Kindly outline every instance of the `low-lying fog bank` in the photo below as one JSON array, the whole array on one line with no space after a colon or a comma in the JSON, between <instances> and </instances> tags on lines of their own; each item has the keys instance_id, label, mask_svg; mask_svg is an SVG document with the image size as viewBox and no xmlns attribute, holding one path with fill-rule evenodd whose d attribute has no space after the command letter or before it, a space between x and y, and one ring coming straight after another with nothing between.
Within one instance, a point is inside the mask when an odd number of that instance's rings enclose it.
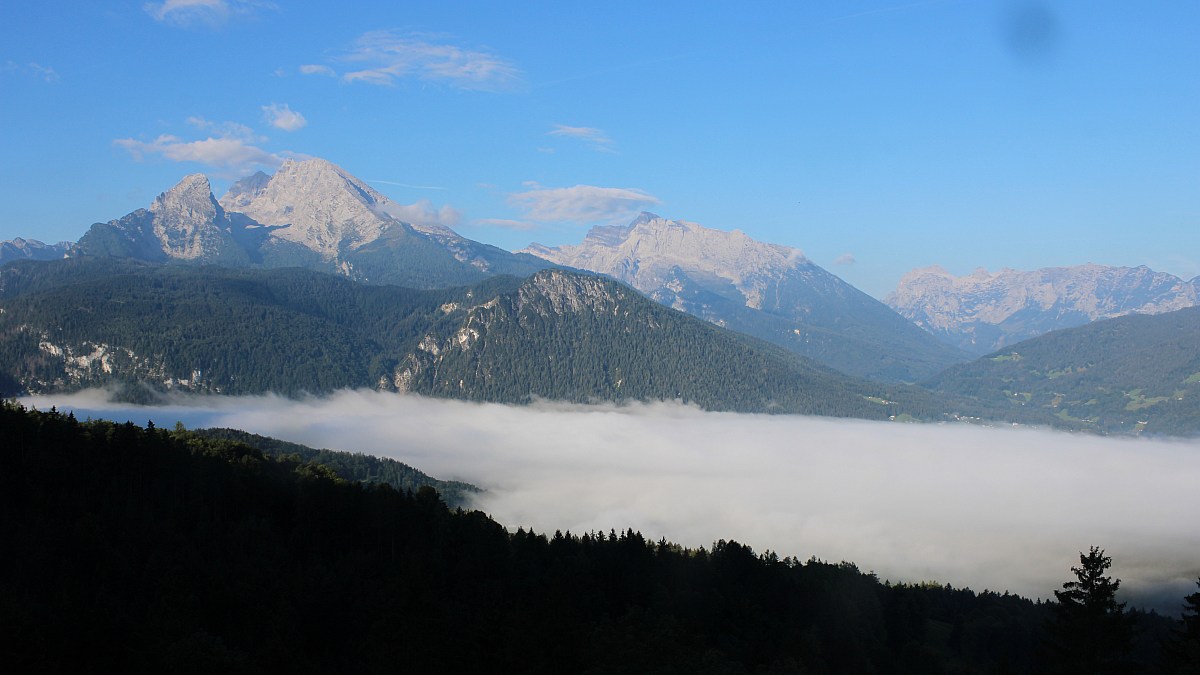
<instances>
[{"instance_id":1,"label":"low-lying fog bank","mask_svg":"<svg viewBox=\"0 0 1200 675\"><path fill-rule=\"evenodd\" d=\"M233 427L313 446L393 457L440 478L465 480L487 489L477 506L511 528L526 526L545 533L632 528L655 540L662 537L693 548L729 538L784 556L851 561L890 580L939 582L1050 599L1091 544L1106 548L1125 598L1135 605L1175 614L1200 575L1200 442L1108 438L1024 429L892 424L822 418L709 413L681 405L577 406L547 403L525 407L464 403L369 391L345 391L329 397L295 401L276 397L186 397L169 407L141 408L109 403L104 392L23 399L24 404L75 410L77 416L172 425Z\"/></svg>"}]
</instances>

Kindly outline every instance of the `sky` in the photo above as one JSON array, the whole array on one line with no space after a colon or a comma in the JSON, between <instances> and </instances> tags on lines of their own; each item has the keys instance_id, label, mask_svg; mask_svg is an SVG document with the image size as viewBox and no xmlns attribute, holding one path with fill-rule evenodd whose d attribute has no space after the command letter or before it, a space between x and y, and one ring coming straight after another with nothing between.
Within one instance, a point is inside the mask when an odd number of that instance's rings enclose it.
<instances>
[{"instance_id":1,"label":"sky","mask_svg":"<svg viewBox=\"0 0 1200 675\"><path fill-rule=\"evenodd\" d=\"M291 158L327 158L399 203L425 206L466 237L515 251L533 241L549 245L578 243L593 224L623 224L644 210L793 247L869 294L882 299L910 269L938 264L955 273L1097 263L1149 267L1188 279L1200 274L1200 4L1192 0L814 0L810 2L556 2L332 3L254 0L61 1L0 3L0 239L77 240L89 226L142 208L188 173L206 172L219 196L232 180Z\"/></svg>"},{"instance_id":2,"label":"sky","mask_svg":"<svg viewBox=\"0 0 1200 675\"><path fill-rule=\"evenodd\" d=\"M42 409L75 410L78 418L99 417L142 424L233 427L309 445L395 458L439 478L464 480L486 489L475 505L511 529L526 527L545 534L634 529L655 542L661 538L693 548L731 539L785 557L852 562L891 581L939 583L1048 599L1071 577L1069 568L1093 545L1106 549L1126 600L1134 606L1176 615L1200 576L1200 534L1189 514L1200 513L1200 441L1112 438L1030 429L890 423L808 417L713 413L673 403L585 406L545 402L521 407L430 399L386 392L344 391L322 398L180 396L166 407L138 408L108 403L105 392L93 391L24 400Z\"/></svg>"}]
</instances>

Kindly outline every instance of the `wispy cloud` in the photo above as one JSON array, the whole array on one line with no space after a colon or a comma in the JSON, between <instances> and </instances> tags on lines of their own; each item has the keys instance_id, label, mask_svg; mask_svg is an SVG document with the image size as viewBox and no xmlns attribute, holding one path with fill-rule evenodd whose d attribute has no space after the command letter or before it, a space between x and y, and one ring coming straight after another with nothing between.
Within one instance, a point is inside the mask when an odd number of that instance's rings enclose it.
<instances>
[{"instance_id":1,"label":"wispy cloud","mask_svg":"<svg viewBox=\"0 0 1200 675\"><path fill-rule=\"evenodd\" d=\"M544 188L539 186L527 191L509 195L510 203L524 210L526 219L543 222L564 222L587 223L615 221L630 217L647 207L660 203L658 198L634 188L615 188L581 185L562 188Z\"/></svg>"},{"instance_id":2,"label":"wispy cloud","mask_svg":"<svg viewBox=\"0 0 1200 675\"><path fill-rule=\"evenodd\" d=\"M301 113L291 110L287 104L280 104L273 103L262 107L265 120L274 127L285 131L292 132L296 131L306 126L307 121Z\"/></svg>"},{"instance_id":3,"label":"wispy cloud","mask_svg":"<svg viewBox=\"0 0 1200 675\"><path fill-rule=\"evenodd\" d=\"M332 67L325 65L310 64L300 65L298 69L301 74L306 75L336 76L336 73Z\"/></svg>"},{"instance_id":4,"label":"wispy cloud","mask_svg":"<svg viewBox=\"0 0 1200 675\"><path fill-rule=\"evenodd\" d=\"M836 258L833 262L834 265L839 265L848 266L856 264L856 257L851 253L847 252L842 254Z\"/></svg>"},{"instance_id":5,"label":"wispy cloud","mask_svg":"<svg viewBox=\"0 0 1200 675\"><path fill-rule=\"evenodd\" d=\"M600 129L589 127L580 127L556 124L554 129L547 133L547 135L577 139L587 142L593 149L603 152L615 152L613 141Z\"/></svg>"},{"instance_id":6,"label":"wispy cloud","mask_svg":"<svg viewBox=\"0 0 1200 675\"><path fill-rule=\"evenodd\" d=\"M215 122L192 116L187 122L200 130L212 134L208 138L189 141L175 135L163 134L150 141L146 141L130 138L116 139L113 144L128 151L135 160L142 161L149 156L158 156L174 162L194 162L228 172L232 175L241 175L257 168L278 166L282 161L282 157L262 149L254 144L264 142L265 138L257 135L247 126L234 122Z\"/></svg>"},{"instance_id":7,"label":"wispy cloud","mask_svg":"<svg viewBox=\"0 0 1200 675\"><path fill-rule=\"evenodd\" d=\"M511 62L483 49L467 48L428 36L398 33L390 31L374 31L362 35L342 60L364 67L344 73L341 77L348 82L361 82L378 85L391 85L408 78L443 83L463 90L501 91L514 89L521 84L520 72Z\"/></svg>"},{"instance_id":8,"label":"wispy cloud","mask_svg":"<svg viewBox=\"0 0 1200 675\"><path fill-rule=\"evenodd\" d=\"M253 17L261 11L277 9L274 3L261 0L164 0L160 2L146 2L142 8L155 20L183 27L204 26L215 28L222 26L235 19Z\"/></svg>"},{"instance_id":9,"label":"wispy cloud","mask_svg":"<svg viewBox=\"0 0 1200 675\"><path fill-rule=\"evenodd\" d=\"M441 478L463 479L486 488L477 505L509 527L531 527L541 532L635 528L654 541L661 537L689 546L707 546L717 539L732 539L783 555L852 561L890 580L939 582L1046 598L1070 576L1069 568L1091 544L1103 546L1113 558L1124 596L1138 606L1175 612L1200 573L1200 532L1184 514L1200 512L1200 454L1196 441L1133 440L1031 430L867 422L819 418L711 413L675 404L588 406L547 403L524 407L486 405L366 391L346 391L327 398L293 401L270 397L181 399L193 408L142 408L108 415L123 420L235 427L311 445L397 458ZM105 405L82 395L35 400L41 409ZM102 416L93 408L75 416Z\"/></svg>"},{"instance_id":10,"label":"wispy cloud","mask_svg":"<svg viewBox=\"0 0 1200 675\"><path fill-rule=\"evenodd\" d=\"M58 73L51 67L40 64L36 62L30 62L22 64L9 60L0 66L0 72L29 75L43 80L48 83L58 82L59 78Z\"/></svg>"}]
</instances>

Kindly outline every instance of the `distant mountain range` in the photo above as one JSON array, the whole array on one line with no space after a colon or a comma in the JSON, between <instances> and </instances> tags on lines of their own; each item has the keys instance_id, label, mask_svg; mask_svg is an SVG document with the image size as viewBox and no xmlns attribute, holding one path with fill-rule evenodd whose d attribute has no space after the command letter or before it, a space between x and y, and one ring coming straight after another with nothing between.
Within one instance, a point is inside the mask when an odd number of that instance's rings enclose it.
<instances>
[{"instance_id":1,"label":"distant mountain range","mask_svg":"<svg viewBox=\"0 0 1200 675\"><path fill-rule=\"evenodd\" d=\"M47 260L62 259L68 255L75 245L70 242L62 242L55 244L46 244L38 240L19 238L9 241L0 241L0 266L15 260Z\"/></svg>"},{"instance_id":2,"label":"distant mountain range","mask_svg":"<svg viewBox=\"0 0 1200 675\"><path fill-rule=\"evenodd\" d=\"M914 381L927 378L952 364L965 361L969 356L930 337L881 303L810 261L798 249L755 241L740 231L724 232L686 221L670 220L644 212L627 226L595 226L579 245L551 248L534 243L523 250L555 264L598 272L623 281L661 303L730 329L756 336L849 374L885 381Z\"/></svg>"},{"instance_id":3,"label":"distant mountain range","mask_svg":"<svg viewBox=\"0 0 1200 675\"><path fill-rule=\"evenodd\" d=\"M1005 269L993 274L981 269L970 275L957 277L936 266L912 271L902 278L896 290L885 299L886 303L900 314L947 343L976 355L981 355L1051 331L1083 325L1093 321L1132 314L1159 314L1197 305L1200 298L1200 277L1189 281L1144 267L1112 267L1090 264L1082 266L1021 271Z\"/></svg>"}]
</instances>

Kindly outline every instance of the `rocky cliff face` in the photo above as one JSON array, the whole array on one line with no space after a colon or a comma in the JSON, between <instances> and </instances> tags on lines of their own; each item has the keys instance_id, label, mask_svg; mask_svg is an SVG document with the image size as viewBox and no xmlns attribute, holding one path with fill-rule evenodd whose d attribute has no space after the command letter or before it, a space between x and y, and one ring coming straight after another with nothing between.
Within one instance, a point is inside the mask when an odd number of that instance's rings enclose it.
<instances>
[{"instance_id":1,"label":"rocky cliff face","mask_svg":"<svg viewBox=\"0 0 1200 675\"><path fill-rule=\"evenodd\" d=\"M644 213L628 225L594 227L579 245L551 248L534 243L523 251L558 264L609 275L629 284L659 302L724 327L760 337L849 374L885 380L918 380L966 357L936 342L886 307L808 260L799 249L756 241L740 231L727 232Z\"/></svg>"},{"instance_id":2,"label":"rocky cliff face","mask_svg":"<svg viewBox=\"0 0 1200 675\"><path fill-rule=\"evenodd\" d=\"M976 354L985 354L1008 345L1055 330L1082 325L1097 320L1137 313L1158 314L1196 305L1200 296L1197 280L1189 282L1169 274L1155 272L1144 266L1132 268L1087 264L1082 266L1024 271L1006 269L993 273L980 269L969 275L958 277L937 266L908 272L885 302L899 313L944 341Z\"/></svg>"}]
</instances>

